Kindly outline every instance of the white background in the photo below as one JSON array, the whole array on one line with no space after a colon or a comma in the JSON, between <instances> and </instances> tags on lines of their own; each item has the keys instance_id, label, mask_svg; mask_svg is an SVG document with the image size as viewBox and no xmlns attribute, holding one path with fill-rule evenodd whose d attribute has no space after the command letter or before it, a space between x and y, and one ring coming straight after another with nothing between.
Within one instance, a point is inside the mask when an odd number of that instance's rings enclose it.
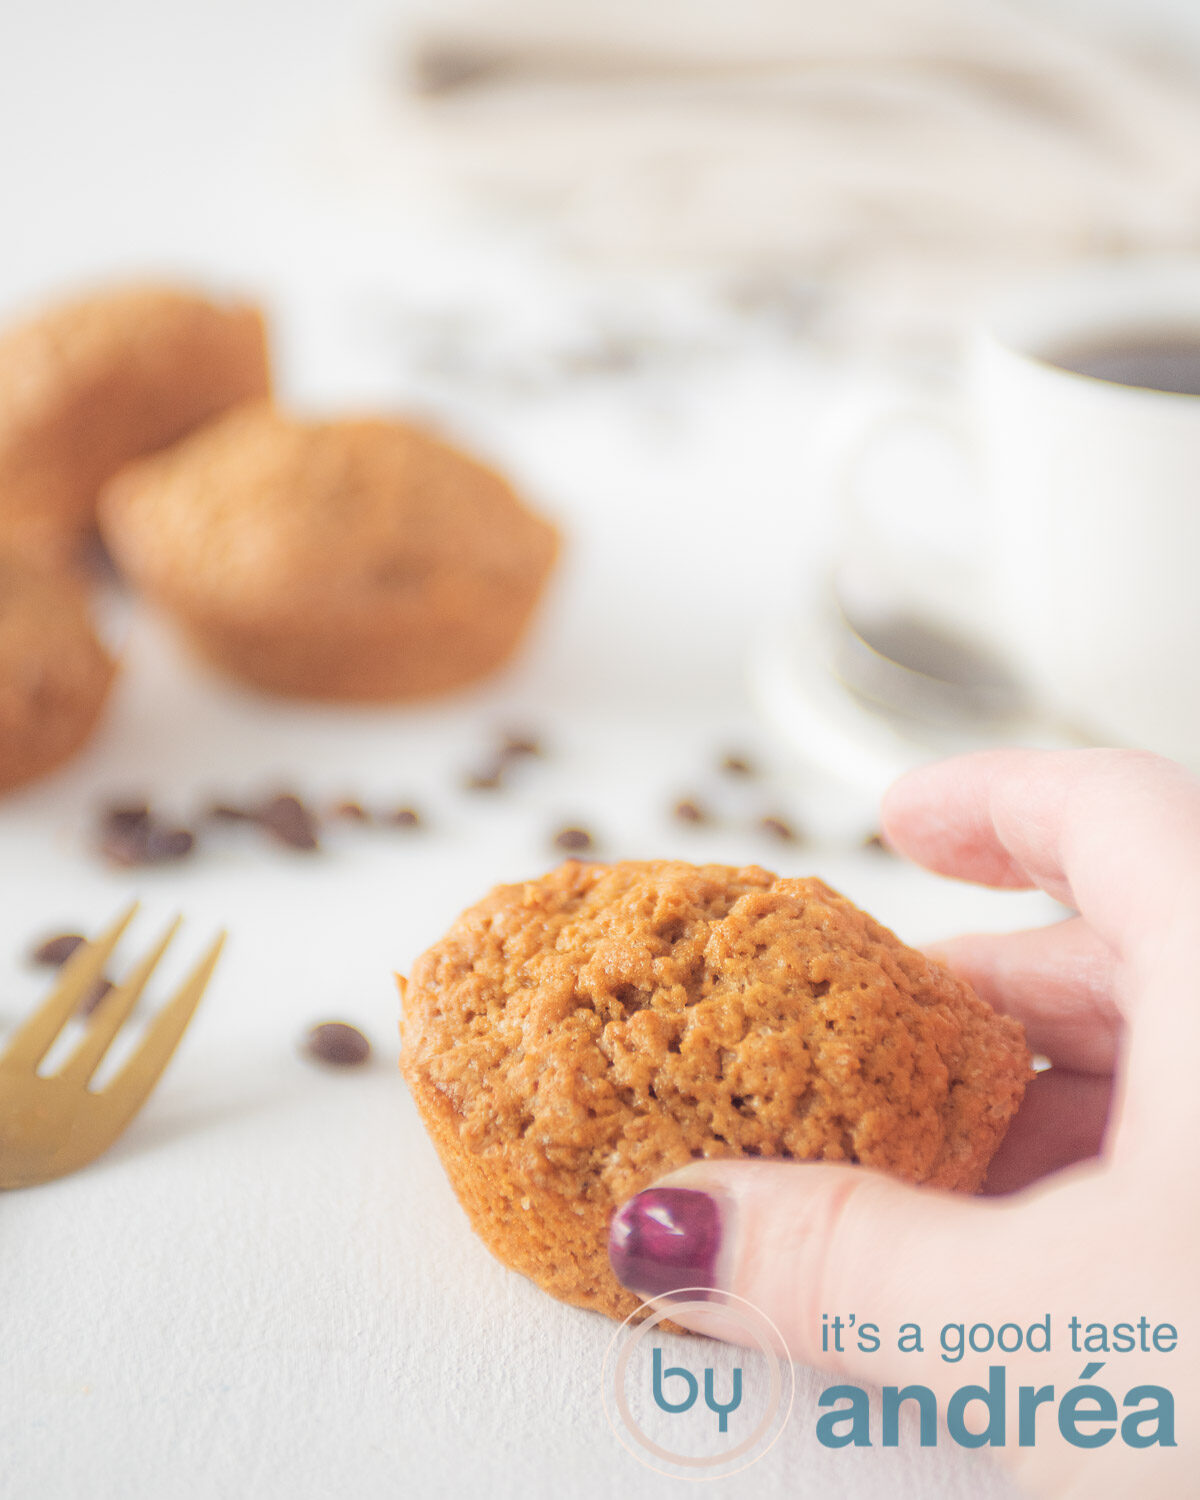
<instances>
[{"instance_id":1,"label":"white background","mask_svg":"<svg viewBox=\"0 0 1200 1500\"><path fill-rule=\"evenodd\" d=\"M758 619L818 571L828 527L826 498L805 485L833 399L828 374L802 350L677 319L672 328L722 351L675 370L533 394L424 381L405 342L408 312L475 286L475 305L508 308L514 327L579 317L579 290L505 248L435 246L419 219L338 176L330 146L358 90L384 88L395 59L392 5L211 1L203 6L46 1L0 12L0 307L118 272L187 273L263 296L276 320L283 395L304 405L416 407L499 460L567 535L565 559L530 650L503 680L434 709L328 712L265 702L206 676L145 616L111 612L126 647L124 671L102 734L73 767L0 807L0 1024L23 1012L46 983L20 961L30 939L64 927L98 928L135 893L145 902L133 949L179 908L189 919L173 977L219 926L233 939L218 977L167 1078L129 1135L92 1171L0 1201L0 1493L7 1497L274 1497L659 1494L679 1487L636 1466L605 1428L598 1385L610 1324L556 1303L494 1262L469 1232L395 1071L397 1003L391 978L493 882L538 873L554 861L548 834L567 819L596 829L602 857L675 855L767 864L786 873L820 873L915 942L965 926L1013 927L1054 915L1042 898L965 891L856 849L872 808L815 777L752 722L740 687L746 643ZM250 835L221 834L190 865L132 876L106 871L87 850L90 819L106 795L146 794L186 816L210 794L256 794L287 783L323 801L343 794L422 805L430 827L419 835L343 829L318 858L267 849ZM999 1497L1006 1488L978 1456L916 1450L823 1452L811 1436L818 1377L801 1373L795 1416L772 1455L718 1494ZM506 724L535 728L549 748L498 797L464 794L458 783ZM296 1055L305 1027L329 1016L357 1021L377 1044L373 1068L352 1076L322 1074ZM706 797L723 817L713 830L680 830L667 810L685 790ZM777 810L813 831L804 846L772 847L750 825ZM766 771L743 787L712 771L726 747L746 747Z\"/></svg>"}]
</instances>

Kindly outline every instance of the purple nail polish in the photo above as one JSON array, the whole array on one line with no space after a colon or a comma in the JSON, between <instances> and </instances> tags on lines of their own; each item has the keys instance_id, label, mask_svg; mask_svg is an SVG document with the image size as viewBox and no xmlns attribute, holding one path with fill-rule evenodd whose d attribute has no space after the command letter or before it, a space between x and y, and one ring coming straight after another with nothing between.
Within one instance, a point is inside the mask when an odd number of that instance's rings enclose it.
<instances>
[{"instance_id":1,"label":"purple nail polish","mask_svg":"<svg viewBox=\"0 0 1200 1500\"><path fill-rule=\"evenodd\" d=\"M720 1211L716 1199L701 1191L679 1188L650 1188L636 1195L617 1211L610 1226L609 1257L614 1274L625 1287L649 1298L694 1285L713 1289L716 1261L721 1239Z\"/></svg>"}]
</instances>

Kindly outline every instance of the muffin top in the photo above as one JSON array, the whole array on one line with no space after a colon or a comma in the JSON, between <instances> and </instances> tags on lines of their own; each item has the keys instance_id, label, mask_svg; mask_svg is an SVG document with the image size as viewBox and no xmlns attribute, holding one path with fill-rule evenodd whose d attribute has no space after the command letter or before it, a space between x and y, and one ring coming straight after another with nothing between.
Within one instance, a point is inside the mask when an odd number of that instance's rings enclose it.
<instances>
[{"instance_id":1,"label":"muffin top","mask_svg":"<svg viewBox=\"0 0 1200 1500\"><path fill-rule=\"evenodd\" d=\"M486 607L489 594L536 593L557 550L555 530L524 507L503 477L411 424L374 418L302 424L259 402L245 404L170 449L124 468L107 488L101 502L101 528L120 565L146 589L182 610L251 622L278 619L280 612L321 611L327 619L428 614L448 617Z\"/></svg>"},{"instance_id":2,"label":"muffin top","mask_svg":"<svg viewBox=\"0 0 1200 1500\"><path fill-rule=\"evenodd\" d=\"M29 411L42 409L44 388L85 380L113 362L143 364L149 373L194 381L197 372L186 365L156 371L153 367L164 358L161 345L174 343L181 354L195 343L199 330L223 323L253 332L255 344L262 342L262 314L246 303L216 301L186 288L148 282L123 284L98 290L47 307L6 329L1 342L6 373L11 362L16 406L5 414L6 423L26 414L20 402L23 396Z\"/></svg>"},{"instance_id":3,"label":"muffin top","mask_svg":"<svg viewBox=\"0 0 1200 1500\"><path fill-rule=\"evenodd\" d=\"M56 305L5 330L0 338L0 509L9 543L17 536L28 554L57 560L75 535L91 526L97 490L125 461L165 445L236 401L264 395L269 389L265 329L258 309L240 303L216 303L182 288L139 284L116 287Z\"/></svg>"},{"instance_id":4,"label":"muffin top","mask_svg":"<svg viewBox=\"0 0 1200 1500\"><path fill-rule=\"evenodd\" d=\"M1030 1061L1019 1023L997 1015L949 972L910 947L817 879L784 879L761 869L665 862L567 863L540 880L499 888L470 910L413 967L404 1000L404 1071L419 1095L451 1123L464 1149L483 1163L498 1154L523 1177L565 1194L620 1202L659 1174L701 1156L741 1155L850 1161L944 1187L975 1189L1022 1095Z\"/></svg>"}]
</instances>

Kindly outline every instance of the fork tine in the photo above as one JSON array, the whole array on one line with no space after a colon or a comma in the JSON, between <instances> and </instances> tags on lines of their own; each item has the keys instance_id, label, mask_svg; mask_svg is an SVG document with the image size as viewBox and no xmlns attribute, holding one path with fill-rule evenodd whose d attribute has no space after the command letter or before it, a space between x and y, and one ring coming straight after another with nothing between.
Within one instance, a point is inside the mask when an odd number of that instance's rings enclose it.
<instances>
[{"instance_id":1,"label":"fork tine","mask_svg":"<svg viewBox=\"0 0 1200 1500\"><path fill-rule=\"evenodd\" d=\"M138 909L135 901L99 939L82 947L64 965L58 984L43 1003L12 1036L0 1062L4 1068L35 1070L66 1024L76 1012L84 997L99 979L110 956Z\"/></svg>"},{"instance_id":2,"label":"fork tine","mask_svg":"<svg viewBox=\"0 0 1200 1500\"><path fill-rule=\"evenodd\" d=\"M158 944L136 967L131 975L118 987L105 996L90 1021L84 1037L56 1076L81 1087L86 1086L122 1025L140 997L148 981L180 927L183 919L177 916Z\"/></svg>"},{"instance_id":3,"label":"fork tine","mask_svg":"<svg viewBox=\"0 0 1200 1500\"><path fill-rule=\"evenodd\" d=\"M210 979L226 939L223 931L196 967L151 1023L138 1047L112 1080L99 1094L119 1115L128 1118L141 1106L166 1066L186 1029Z\"/></svg>"}]
</instances>

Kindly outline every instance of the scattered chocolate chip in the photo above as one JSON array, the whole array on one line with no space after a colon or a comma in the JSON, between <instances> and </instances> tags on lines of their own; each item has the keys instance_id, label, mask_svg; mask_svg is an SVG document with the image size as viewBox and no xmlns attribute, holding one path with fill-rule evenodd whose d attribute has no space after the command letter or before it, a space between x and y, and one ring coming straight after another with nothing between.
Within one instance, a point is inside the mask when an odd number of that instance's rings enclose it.
<instances>
[{"instance_id":1,"label":"scattered chocolate chip","mask_svg":"<svg viewBox=\"0 0 1200 1500\"><path fill-rule=\"evenodd\" d=\"M365 823L371 820L370 815L360 802L353 800L343 800L335 805L332 810L332 816L344 820Z\"/></svg>"},{"instance_id":2,"label":"scattered chocolate chip","mask_svg":"<svg viewBox=\"0 0 1200 1500\"><path fill-rule=\"evenodd\" d=\"M507 732L503 737L500 752L501 758L508 760L540 756L543 752L539 741L531 735L517 732Z\"/></svg>"},{"instance_id":3,"label":"scattered chocolate chip","mask_svg":"<svg viewBox=\"0 0 1200 1500\"><path fill-rule=\"evenodd\" d=\"M471 791L499 789L502 785L503 763L497 763L492 766L476 772L468 773L463 782L464 788Z\"/></svg>"},{"instance_id":4,"label":"scattered chocolate chip","mask_svg":"<svg viewBox=\"0 0 1200 1500\"><path fill-rule=\"evenodd\" d=\"M97 842L98 851L109 863L125 868L173 861L186 857L194 849L195 837L190 830L165 826L157 822L145 804L134 806L121 806L108 809L102 819Z\"/></svg>"},{"instance_id":5,"label":"scattered chocolate chip","mask_svg":"<svg viewBox=\"0 0 1200 1500\"><path fill-rule=\"evenodd\" d=\"M30 962L51 967L58 967L65 963L77 949L86 943L86 937L76 933L62 933L43 941L29 953Z\"/></svg>"},{"instance_id":6,"label":"scattered chocolate chip","mask_svg":"<svg viewBox=\"0 0 1200 1500\"><path fill-rule=\"evenodd\" d=\"M304 1043L304 1053L314 1060L335 1067L352 1067L364 1065L371 1056L371 1046L366 1036L354 1026L340 1022L328 1022L313 1026L307 1034Z\"/></svg>"},{"instance_id":7,"label":"scattered chocolate chip","mask_svg":"<svg viewBox=\"0 0 1200 1500\"><path fill-rule=\"evenodd\" d=\"M121 833L132 833L147 827L151 820L150 808L145 802L135 804L116 804L105 809L102 818L104 828Z\"/></svg>"},{"instance_id":8,"label":"scattered chocolate chip","mask_svg":"<svg viewBox=\"0 0 1200 1500\"><path fill-rule=\"evenodd\" d=\"M766 816L759 821L758 827L760 831L773 837L782 842L792 842L796 841L797 836L792 826L781 818L774 816Z\"/></svg>"},{"instance_id":9,"label":"scattered chocolate chip","mask_svg":"<svg viewBox=\"0 0 1200 1500\"><path fill-rule=\"evenodd\" d=\"M864 851L892 856L896 853L884 839L880 833L876 832L866 837L863 841L861 846Z\"/></svg>"},{"instance_id":10,"label":"scattered chocolate chip","mask_svg":"<svg viewBox=\"0 0 1200 1500\"><path fill-rule=\"evenodd\" d=\"M722 757L719 763L719 769L724 773L732 776L745 777L751 777L756 774L755 769L751 761L739 754L729 753Z\"/></svg>"},{"instance_id":11,"label":"scattered chocolate chip","mask_svg":"<svg viewBox=\"0 0 1200 1500\"><path fill-rule=\"evenodd\" d=\"M694 800L685 798L675 804L673 810L673 816L679 821L692 824L700 824L708 821L708 816L704 809Z\"/></svg>"},{"instance_id":12,"label":"scattered chocolate chip","mask_svg":"<svg viewBox=\"0 0 1200 1500\"><path fill-rule=\"evenodd\" d=\"M146 836L145 851L146 862L166 862L184 858L192 852L195 846L195 835L184 827L168 828L152 824Z\"/></svg>"},{"instance_id":13,"label":"scattered chocolate chip","mask_svg":"<svg viewBox=\"0 0 1200 1500\"><path fill-rule=\"evenodd\" d=\"M80 1002L76 1013L83 1016L91 1015L114 988L113 983L105 977L100 977Z\"/></svg>"},{"instance_id":14,"label":"scattered chocolate chip","mask_svg":"<svg viewBox=\"0 0 1200 1500\"><path fill-rule=\"evenodd\" d=\"M133 867L143 863L145 852L145 839L137 833L116 828L103 828L97 841L98 852L108 863L121 867Z\"/></svg>"},{"instance_id":15,"label":"scattered chocolate chip","mask_svg":"<svg viewBox=\"0 0 1200 1500\"><path fill-rule=\"evenodd\" d=\"M294 794L282 794L273 798L259 810L257 822L281 843L290 848L302 851L316 851L319 847L315 818L306 805Z\"/></svg>"},{"instance_id":16,"label":"scattered chocolate chip","mask_svg":"<svg viewBox=\"0 0 1200 1500\"><path fill-rule=\"evenodd\" d=\"M210 805L206 810L205 816L212 821L225 822L256 822L258 815L255 809L239 805L223 802L218 802Z\"/></svg>"},{"instance_id":17,"label":"scattered chocolate chip","mask_svg":"<svg viewBox=\"0 0 1200 1500\"><path fill-rule=\"evenodd\" d=\"M578 827L565 827L555 835L553 842L556 847L567 852L582 852L592 849L594 841L592 834L585 829Z\"/></svg>"},{"instance_id":18,"label":"scattered chocolate chip","mask_svg":"<svg viewBox=\"0 0 1200 1500\"><path fill-rule=\"evenodd\" d=\"M387 822L393 826L404 828L415 828L421 825L422 820L418 811L414 807L405 806L396 809L387 816Z\"/></svg>"}]
</instances>

